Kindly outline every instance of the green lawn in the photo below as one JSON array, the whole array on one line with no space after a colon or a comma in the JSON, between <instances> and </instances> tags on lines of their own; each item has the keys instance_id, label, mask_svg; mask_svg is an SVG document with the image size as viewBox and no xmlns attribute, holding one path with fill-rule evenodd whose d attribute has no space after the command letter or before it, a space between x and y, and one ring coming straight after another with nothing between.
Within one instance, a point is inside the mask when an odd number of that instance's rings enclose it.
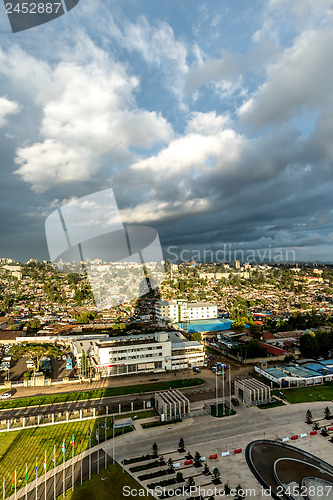
<instances>
[{"instance_id":1,"label":"green lawn","mask_svg":"<svg viewBox=\"0 0 333 500\"><path fill-rule=\"evenodd\" d=\"M227 417L231 415L235 415L237 411L233 410L229 411L228 410L225 406L224 410L225 410L223 414L223 406L224 405L220 404L218 406L218 412L216 416L216 405L211 405L211 414L213 417L224 418L222 417Z\"/></svg>"},{"instance_id":2,"label":"green lawn","mask_svg":"<svg viewBox=\"0 0 333 500\"><path fill-rule=\"evenodd\" d=\"M284 402L275 400L271 402L266 404L258 405L258 408L263 409L267 409L282 406L284 406Z\"/></svg>"},{"instance_id":3,"label":"green lawn","mask_svg":"<svg viewBox=\"0 0 333 500\"><path fill-rule=\"evenodd\" d=\"M213 348L206 346L205 345L205 350L210 353L215 355L219 357L221 357L221 353Z\"/></svg>"},{"instance_id":4,"label":"green lawn","mask_svg":"<svg viewBox=\"0 0 333 500\"><path fill-rule=\"evenodd\" d=\"M106 397L117 396L132 394L139 394L142 392L157 392L163 390L202 385L206 382L199 378L193 378L191 379L165 381L139 385L124 386L86 391L81 391L61 393L56 394L33 397L16 398L0 402L0 409L8 409L21 407L34 406L64 402L83 400Z\"/></svg>"},{"instance_id":5,"label":"green lawn","mask_svg":"<svg viewBox=\"0 0 333 500\"><path fill-rule=\"evenodd\" d=\"M28 482L32 481L35 477L34 470L36 463L36 457L38 457L38 476L42 475L44 471L44 454L46 449L47 455L47 470L53 467L53 463L52 458L54 445L56 445L56 464L59 465L63 460L63 455L61 448L63 440L65 440L66 448L66 452L65 456L66 460L70 459L72 455L72 447L70 443L71 438L74 433L75 445L74 450L76 454L80 453L80 438L82 430L82 448L84 452L89 446L89 425L91 428L91 443L93 447L97 444L96 435L97 419L70 423L10 432L0 433L0 464L1 478L5 477L7 485L11 484L15 469L17 472L17 480L18 488L24 486L25 468L25 464L28 463ZM102 425L105 419L99 419L100 427L100 442L104 442L105 431ZM107 439L112 438L111 418L107 419ZM115 429L115 435L121 434L121 429ZM124 429L128 432L131 429Z\"/></svg>"},{"instance_id":6,"label":"green lawn","mask_svg":"<svg viewBox=\"0 0 333 500\"><path fill-rule=\"evenodd\" d=\"M281 390L286 397L287 401L294 404L304 402L327 401L333 401L333 383L328 383L323 385L317 386L306 387L290 389L285 390ZM280 391L274 391L271 393L280 397Z\"/></svg>"},{"instance_id":7,"label":"green lawn","mask_svg":"<svg viewBox=\"0 0 333 500\"><path fill-rule=\"evenodd\" d=\"M178 420L174 420L165 422L159 421L149 422L141 424L142 428L150 428L159 426L168 425L175 423L181 422L183 420L179 419Z\"/></svg>"},{"instance_id":8,"label":"green lawn","mask_svg":"<svg viewBox=\"0 0 333 500\"><path fill-rule=\"evenodd\" d=\"M122 468L116 464L108 467L107 471L103 470L100 474L93 475L91 480L86 479L82 486L77 486L74 492L70 491L66 492L66 500L117 500L123 500L123 487L125 486L138 490L137 496L131 496L127 498L144 498L148 500L153 500L153 497L149 495L139 496L139 492L144 488L138 483L126 472L123 475Z\"/></svg>"}]
</instances>

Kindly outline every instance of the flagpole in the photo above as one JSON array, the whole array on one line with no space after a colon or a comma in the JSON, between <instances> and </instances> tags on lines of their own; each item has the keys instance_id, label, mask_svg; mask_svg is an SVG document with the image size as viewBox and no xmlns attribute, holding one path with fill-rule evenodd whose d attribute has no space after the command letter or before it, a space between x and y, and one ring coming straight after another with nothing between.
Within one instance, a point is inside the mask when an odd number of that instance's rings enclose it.
<instances>
[{"instance_id":1,"label":"flagpole","mask_svg":"<svg viewBox=\"0 0 333 500\"><path fill-rule=\"evenodd\" d=\"M47 495L46 480L46 476L47 460L47 453L45 449L44 467L44 488L45 492L44 494L45 500L47 500Z\"/></svg>"},{"instance_id":2,"label":"flagpole","mask_svg":"<svg viewBox=\"0 0 333 500\"><path fill-rule=\"evenodd\" d=\"M122 444L123 452L122 463L123 461L122 466L122 470L123 468L122 472L124 475L124 426L122 426Z\"/></svg>"},{"instance_id":3,"label":"flagpole","mask_svg":"<svg viewBox=\"0 0 333 500\"><path fill-rule=\"evenodd\" d=\"M27 500L27 493L28 477L28 467L26 462L26 468L25 483L25 500Z\"/></svg>"},{"instance_id":4,"label":"flagpole","mask_svg":"<svg viewBox=\"0 0 333 500\"><path fill-rule=\"evenodd\" d=\"M106 417L104 422L105 426L105 469L107 469L107 452L106 448L107 434L107 426Z\"/></svg>"},{"instance_id":5,"label":"flagpole","mask_svg":"<svg viewBox=\"0 0 333 500\"><path fill-rule=\"evenodd\" d=\"M225 404L224 399L225 395L224 390L225 389L224 386L224 367L222 367L222 399L223 397L222 402L222 416L224 416L225 410Z\"/></svg>"},{"instance_id":6,"label":"flagpole","mask_svg":"<svg viewBox=\"0 0 333 500\"><path fill-rule=\"evenodd\" d=\"M37 486L38 474L38 457L36 457L36 461L35 474L36 485L35 486L35 500L38 500L38 494L37 490L38 484Z\"/></svg>"},{"instance_id":7,"label":"flagpole","mask_svg":"<svg viewBox=\"0 0 333 500\"><path fill-rule=\"evenodd\" d=\"M114 436L115 438L114 433L114 416L112 419L113 435L113 466L115 462L115 447Z\"/></svg>"},{"instance_id":8,"label":"flagpole","mask_svg":"<svg viewBox=\"0 0 333 500\"><path fill-rule=\"evenodd\" d=\"M74 491L74 451L75 445L74 436L73 434L72 453L72 491Z\"/></svg>"},{"instance_id":9,"label":"flagpole","mask_svg":"<svg viewBox=\"0 0 333 500\"><path fill-rule=\"evenodd\" d=\"M56 474L55 470L56 466L56 446L54 445L53 457L54 467L53 481L54 483L54 500L56 500Z\"/></svg>"},{"instance_id":10,"label":"flagpole","mask_svg":"<svg viewBox=\"0 0 333 500\"><path fill-rule=\"evenodd\" d=\"M15 469L15 500L17 499L17 493L16 482L17 472Z\"/></svg>"},{"instance_id":11,"label":"flagpole","mask_svg":"<svg viewBox=\"0 0 333 500\"><path fill-rule=\"evenodd\" d=\"M99 462L100 458L99 447L99 422L98 420L97 429L97 447L98 445L97 454L97 474L99 474L99 468L100 464Z\"/></svg>"},{"instance_id":12,"label":"flagpole","mask_svg":"<svg viewBox=\"0 0 333 500\"><path fill-rule=\"evenodd\" d=\"M81 465L80 478L81 480L80 483L82 487L82 481L83 483L82 478L82 439L83 441L82 433L82 429L81 432L81 447L80 451L81 455Z\"/></svg>"},{"instance_id":13,"label":"flagpole","mask_svg":"<svg viewBox=\"0 0 333 500\"><path fill-rule=\"evenodd\" d=\"M63 453L63 499L65 496L65 454L66 450L65 447L65 443L63 440L63 451L62 449Z\"/></svg>"},{"instance_id":14,"label":"flagpole","mask_svg":"<svg viewBox=\"0 0 333 500\"><path fill-rule=\"evenodd\" d=\"M230 364L229 365L229 396L230 400L229 403L230 413L232 409L231 399L232 395L231 394L231 379Z\"/></svg>"},{"instance_id":15,"label":"flagpole","mask_svg":"<svg viewBox=\"0 0 333 500\"><path fill-rule=\"evenodd\" d=\"M89 481L91 478L91 429L89 425Z\"/></svg>"},{"instance_id":16,"label":"flagpole","mask_svg":"<svg viewBox=\"0 0 333 500\"><path fill-rule=\"evenodd\" d=\"M5 476L3 479L3 500L5 500Z\"/></svg>"}]
</instances>

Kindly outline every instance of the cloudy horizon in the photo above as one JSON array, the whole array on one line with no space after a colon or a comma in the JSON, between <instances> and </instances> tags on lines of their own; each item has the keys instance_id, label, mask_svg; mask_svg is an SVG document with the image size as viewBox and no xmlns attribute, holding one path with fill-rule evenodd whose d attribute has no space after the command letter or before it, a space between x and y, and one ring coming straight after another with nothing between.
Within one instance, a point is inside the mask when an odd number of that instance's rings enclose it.
<instances>
[{"instance_id":1,"label":"cloudy horizon","mask_svg":"<svg viewBox=\"0 0 333 500\"><path fill-rule=\"evenodd\" d=\"M108 188L113 189L123 223L155 227L163 247L218 249L225 245L246 251L262 249L294 250L297 261L332 262L333 234L332 188L333 76L333 0L298 0L240 1L235 4L219 0L194 3L190 0L157 4L152 0L82 0L72 11L50 23L12 35L4 8L0 9L0 52L1 242L0 257L11 257L20 260L49 258L45 235L45 219L57 208L75 199Z\"/></svg>"}]
</instances>

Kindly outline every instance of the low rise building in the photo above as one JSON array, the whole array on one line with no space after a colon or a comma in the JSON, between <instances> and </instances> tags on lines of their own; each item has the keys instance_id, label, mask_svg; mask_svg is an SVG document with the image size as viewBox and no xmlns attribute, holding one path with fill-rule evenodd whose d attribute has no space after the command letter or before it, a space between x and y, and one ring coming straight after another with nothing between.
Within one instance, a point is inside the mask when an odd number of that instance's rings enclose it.
<instances>
[{"instance_id":1,"label":"low rise building","mask_svg":"<svg viewBox=\"0 0 333 500\"><path fill-rule=\"evenodd\" d=\"M234 390L236 397L237 397L246 404L250 406L254 406L262 404L268 404L271 400L270 387L254 378L250 378L242 380L236 380L234 384Z\"/></svg>"},{"instance_id":2,"label":"low rise building","mask_svg":"<svg viewBox=\"0 0 333 500\"><path fill-rule=\"evenodd\" d=\"M182 393L178 390L170 390L155 394L155 407L158 412L161 416L161 421L169 421L178 419L186 417L190 412L190 402L188 398Z\"/></svg>"},{"instance_id":3,"label":"low rise building","mask_svg":"<svg viewBox=\"0 0 333 500\"><path fill-rule=\"evenodd\" d=\"M156 316L159 322L162 323L168 321L177 323L196 320L217 318L217 305L209 302L187 302L184 300L178 300L174 301L161 301L156 303Z\"/></svg>"},{"instance_id":4,"label":"low rise building","mask_svg":"<svg viewBox=\"0 0 333 500\"><path fill-rule=\"evenodd\" d=\"M195 366L204 366L205 356L204 347L200 342L187 340L180 332L155 332L157 333L138 334L127 336L118 336L111 339L98 339L86 341L72 341L72 351L78 362L83 349L89 355L96 371L103 377L132 374L162 372L173 370L186 369Z\"/></svg>"}]
</instances>

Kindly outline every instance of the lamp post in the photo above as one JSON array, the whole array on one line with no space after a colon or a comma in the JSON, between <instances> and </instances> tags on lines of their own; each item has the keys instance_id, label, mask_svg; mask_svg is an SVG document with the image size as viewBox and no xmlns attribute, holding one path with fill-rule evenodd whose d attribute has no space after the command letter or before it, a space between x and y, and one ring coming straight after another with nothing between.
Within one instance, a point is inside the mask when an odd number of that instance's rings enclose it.
<instances>
[{"instance_id":1,"label":"lamp post","mask_svg":"<svg viewBox=\"0 0 333 500\"><path fill-rule=\"evenodd\" d=\"M216 380L216 406L215 404L216 408L216 415L215 415L217 418L218 414L218 390L217 375L217 369L215 372L216 378L215 376Z\"/></svg>"},{"instance_id":2,"label":"lamp post","mask_svg":"<svg viewBox=\"0 0 333 500\"><path fill-rule=\"evenodd\" d=\"M202 482L206 476L210 474L210 471L208 471L202 478L199 484L199 487L198 487L200 499L202 498L201 491L201 486Z\"/></svg>"}]
</instances>

